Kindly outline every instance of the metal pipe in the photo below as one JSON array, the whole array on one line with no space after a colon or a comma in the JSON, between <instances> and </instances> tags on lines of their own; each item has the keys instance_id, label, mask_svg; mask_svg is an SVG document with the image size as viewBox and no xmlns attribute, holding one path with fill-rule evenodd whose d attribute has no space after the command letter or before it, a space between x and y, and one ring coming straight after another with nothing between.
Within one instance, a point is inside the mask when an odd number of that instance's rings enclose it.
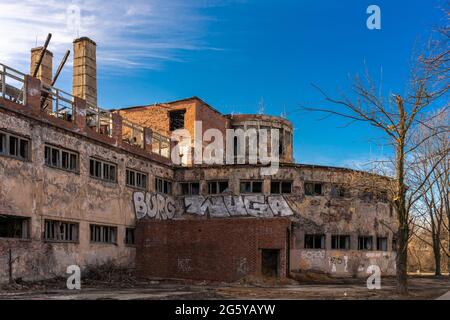
<instances>
[{"instance_id":1,"label":"metal pipe","mask_svg":"<svg viewBox=\"0 0 450 320\"><path fill-rule=\"evenodd\" d=\"M70 54L70 50L68 50L64 56L57 70L52 82L51 86L54 86L59 76L61 71L65 64Z\"/></svg>"}]
</instances>

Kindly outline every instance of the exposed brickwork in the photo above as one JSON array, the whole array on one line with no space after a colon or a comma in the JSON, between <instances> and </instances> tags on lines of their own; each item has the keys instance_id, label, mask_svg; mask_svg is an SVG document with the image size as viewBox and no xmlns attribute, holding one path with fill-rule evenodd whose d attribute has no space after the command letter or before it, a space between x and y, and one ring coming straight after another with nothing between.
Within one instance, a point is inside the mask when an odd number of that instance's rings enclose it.
<instances>
[{"instance_id":1,"label":"exposed brickwork","mask_svg":"<svg viewBox=\"0 0 450 320\"><path fill-rule=\"evenodd\" d=\"M198 279L233 282L248 275L257 275L261 273L261 249L280 249L278 274L282 277L286 277L286 265L287 231L290 226L290 220L285 218L262 219L234 218L236 219L202 220L152 221L146 220L140 221L137 226L137 251L136 264L138 273L145 277L156 277Z\"/></svg>"}]
</instances>

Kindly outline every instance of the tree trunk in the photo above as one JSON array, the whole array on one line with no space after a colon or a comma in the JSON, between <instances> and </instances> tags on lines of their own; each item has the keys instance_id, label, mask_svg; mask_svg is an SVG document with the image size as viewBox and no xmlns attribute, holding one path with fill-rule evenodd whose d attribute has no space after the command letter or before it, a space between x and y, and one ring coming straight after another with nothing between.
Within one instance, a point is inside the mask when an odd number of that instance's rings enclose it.
<instances>
[{"instance_id":1,"label":"tree trunk","mask_svg":"<svg viewBox=\"0 0 450 320\"><path fill-rule=\"evenodd\" d=\"M404 181L405 177L405 158L406 126L406 116L403 104L403 100L399 97L397 101L397 105L400 117L399 122L399 134L396 147L396 186L394 202L397 210L398 220L398 247L396 259L397 287L398 293L405 295L408 293L407 282L407 262L408 252L409 230L409 222L406 201L406 189Z\"/></svg>"},{"instance_id":2,"label":"tree trunk","mask_svg":"<svg viewBox=\"0 0 450 320\"><path fill-rule=\"evenodd\" d=\"M433 251L435 263L435 274L436 276L440 276L442 274L441 269L441 254L440 245L439 234L435 234L437 235L433 235Z\"/></svg>"}]
</instances>

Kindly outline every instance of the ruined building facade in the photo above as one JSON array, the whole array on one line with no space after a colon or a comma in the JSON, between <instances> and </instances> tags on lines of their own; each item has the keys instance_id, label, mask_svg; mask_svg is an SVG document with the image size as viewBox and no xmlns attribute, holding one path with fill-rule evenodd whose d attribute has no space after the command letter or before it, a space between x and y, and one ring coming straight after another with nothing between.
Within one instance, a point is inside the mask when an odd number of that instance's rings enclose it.
<instances>
[{"instance_id":1,"label":"ruined building facade","mask_svg":"<svg viewBox=\"0 0 450 320\"><path fill-rule=\"evenodd\" d=\"M389 203L385 192L362 189L351 184L359 173L349 169L297 164L293 160L293 127L286 119L264 115L224 115L196 97L168 103L114 110L104 110L97 107L96 60L96 44L88 38L74 40L74 65L73 92L69 94L50 86L52 75L52 54L46 51L37 79L0 64L0 281L7 281L10 277L31 280L63 275L69 265L97 265L112 260L125 266L135 267L141 276L233 281L249 275L289 276L290 271L318 271L337 276L365 276L370 265L378 265L383 274L393 274L395 270L395 213ZM224 132L228 129L271 128L280 131L280 168L274 175L261 175L262 164L235 164L213 165L197 164L180 152L180 163L174 163L170 156L175 144L168 138L175 129L185 129L193 137L211 128ZM38 49L32 49L31 70L35 67ZM201 121L201 128L195 126L196 121Z\"/></svg>"}]
</instances>

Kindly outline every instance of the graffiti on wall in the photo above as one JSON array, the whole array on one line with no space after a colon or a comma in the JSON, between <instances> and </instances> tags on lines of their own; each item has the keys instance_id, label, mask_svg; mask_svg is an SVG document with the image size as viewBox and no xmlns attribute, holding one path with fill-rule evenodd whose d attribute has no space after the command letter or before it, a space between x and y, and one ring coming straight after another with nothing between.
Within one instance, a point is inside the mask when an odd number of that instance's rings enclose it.
<instances>
[{"instance_id":1,"label":"graffiti on wall","mask_svg":"<svg viewBox=\"0 0 450 320\"><path fill-rule=\"evenodd\" d=\"M190 196L183 199L184 209L183 214L203 216L207 215L212 218L245 216L256 217L264 217L291 216L294 214L285 199L281 195L271 196L256 195L240 196L233 196ZM134 208L137 219L142 219L146 217L159 220L174 219L176 212L176 203L173 197L156 193L135 192L133 195Z\"/></svg>"},{"instance_id":2,"label":"graffiti on wall","mask_svg":"<svg viewBox=\"0 0 450 320\"><path fill-rule=\"evenodd\" d=\"M184 197L185 212L188 214L193 214L202 216L208 214L212 217L229 217L242 216L263 217L286 216L290 216L294 214L284 198L281 195L273 196L253 195L243 196L228 196L213 196L209 197L199 196Z\"/></svg>"},{"instance_id":3,"label":"graffiti on wall","mask_svg":"<svg viewBox=\"0 0 450 320\"><path fill-rule=\"evenodd\" d=\"M157 193L153 193L135 192L133 195L133 199L136 217L138 219L142 219L146 217L163 220L173 219L175 215L175 202L173 198L169 196L164 195Z\"/></svg>"}]
</instances>

